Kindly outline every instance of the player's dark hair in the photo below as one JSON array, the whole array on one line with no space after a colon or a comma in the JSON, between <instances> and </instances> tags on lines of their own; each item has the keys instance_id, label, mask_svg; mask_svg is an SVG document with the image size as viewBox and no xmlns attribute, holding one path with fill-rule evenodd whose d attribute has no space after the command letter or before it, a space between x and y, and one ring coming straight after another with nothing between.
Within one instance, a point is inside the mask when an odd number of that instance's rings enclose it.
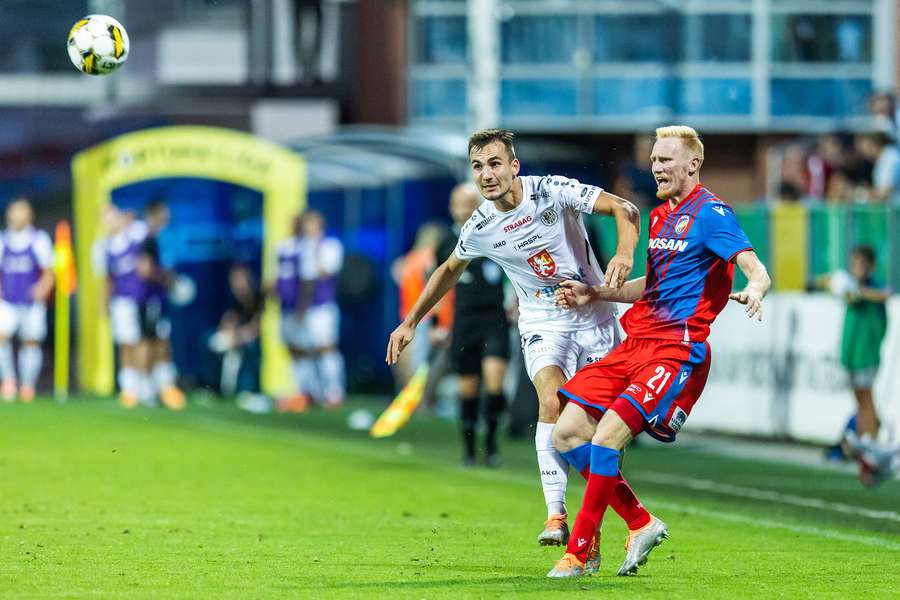
<instances>
[{"instance_id":1,"label":"player's dark hair","mask_svg":"<svg viewBox=\"0 0 900 600\"><path fill-rule=\"evenodd\" d=\"M870 267L874 267L876 264L876 253L873 247L869 245L856 245L852 251L852 255L861 257L865 261L867 262Z\"/></svg>"},{"instance_id":2,"label":"player's dark hair","mask_svg":"<svg viewBox=\"0 0 900 600\"><path fill-rule=\"evenodd\" d=\"M468 144L468 153L470 156L473 149L479 150L492 143L499 142L503 144L506 149L510 161L516 159L516 153L513 145L514 137L514 133L508 130L502 129L485 129L477 131L471 135Z\"/></svg>"},{"instance_id":3,"label":"player's dark hair","mask_svg":"<svg viewBox=\"0 0 900 600\"><path fill-rule=\"evenodd\" d=\"M159 211L167 208L167 203L161 198L151 198L146 204L144 208L144 213L150 215L148 214L153 214Z\"/></svg>"}]
</instances>

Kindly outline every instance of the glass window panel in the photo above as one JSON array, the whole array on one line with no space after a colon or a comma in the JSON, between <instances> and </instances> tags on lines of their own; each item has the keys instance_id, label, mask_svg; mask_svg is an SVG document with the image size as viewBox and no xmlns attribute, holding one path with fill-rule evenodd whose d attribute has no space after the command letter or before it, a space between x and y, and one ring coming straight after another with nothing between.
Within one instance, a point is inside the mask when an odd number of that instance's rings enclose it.
<instances>
[{"instance_id":1,"label":"glass window panel","mask_svg":"<svg viewBox=\"0 0 900 600\"><path fill-rule=\"evenodd\" d=\"M418 20L418 34L416 40L416 61L421 64L460 64L466 62L467 50L467 33L465 17L442 17L425 17Z\"/></svg>"},{"instance_id":2,"label":"glass window panel","mask_svg":"<svg viewBox=\"0 0 900 600\"><path fill-rule=\"evenodd\" d=\"M688 115L732 115L749 114L752 109L752 88L751 81L747 79L685 79L679 81L679 98L678 113Z\"/></svg>"},{"instance_id":3,"label":"glass window panel","mask_svg":"<svg viewBox=\"0 0 900 600\"><path fill-rule=\"evenodd\" d=\"M830 116L839 117L866 114L866 99L873 89L870 79L806 79L778 78L771 81L771 111L774 116Z\"/></svg>"},{"instance_id":4,"label":"glass window panel","mask_svg":"<svg viewBox=\"0 0 900 600\"><path fill-rule=\"evenodd\" d=\"M419 117L456 117L465 115L467 103L466 82L461 79L440 79L436 80L428 79L414 81L412 87L412 114Z\"/></svg>"},{"instance_id":5,"label":"glass window panel","mask_svg":"<svg viewBox=\"0 0 900 600\"><path fill-rule=\"evenodd\" d=\"M674 87L671 79L655 78L604 78L594 80L594 101L593 114L602 116L654 114L659 111L668 111L673 103L673 93Z\"/></svg>"},{"instance_id":6,"label":"glass window panel","mask_svg":"<svg viewBox=\"0 0 900 600\"><path fill-rule=\"evenodd\" d=\"M672 17L661 15L603 15L595 17L593 58L596 62L611 61L646 62L671 61L677 58L677 38L680 27L672 26Z\"/></svg>"},{"instance_id":7,"label":"glass window panel","mask_svg":"<svg viewBox=\"0 0 900 600\"><path fill-rule=\"evenodd\" d=\"M773 61L866 63L872 61L872 24L870 15L851 15L794 14L772 16L771 27L770 54Z\"/></svg>"},{"instance_id":8,"label":"glass window panel","mask_svg":"<svg viewBox=\"0 0 900 600\"><path fill-rule=\"evenodd\" d=\"M684 33L683 54L684 60L697 61L719 61L742 62L751 60L752 23L750 14L706 14L702 15L686 15L683 21Z\"/></svg>"},{"instance_id":9,"label":"glass window panel","mask_svg":"<svg viewBox=\"0 0 900 600\"><path fill-rule=\"evenodd\" d=\"M501 85L501 110L505 116L575 116L577 112L577 84L575 80L559 79L532 79L527 80L502 80Z\"/></svg>"},{"instance_id":10,"label":"glass window panel","mask_svg":"<svg viewBox=\"0 0 900 600\"><path fill-rule=\"evenodd\" d=\"M563 16L523 16L511 19L502 23L501 32L501 50L503 63L570 63L578 46L576 17Z\"/></svg>"}]
</instances>

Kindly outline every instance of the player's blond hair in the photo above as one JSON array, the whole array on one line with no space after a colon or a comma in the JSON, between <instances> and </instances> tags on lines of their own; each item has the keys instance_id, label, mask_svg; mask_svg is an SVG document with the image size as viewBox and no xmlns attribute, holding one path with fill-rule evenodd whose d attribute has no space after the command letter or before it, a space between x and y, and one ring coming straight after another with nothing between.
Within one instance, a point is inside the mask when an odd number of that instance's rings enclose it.
<instances>
[{"instance_id":1,"label":"player's blond hair","mask_svg":"<svg viewBox=\"0 0 900 600\"><path fill-rule=\"evenodd\" d=\"M657 140L665 138L677 138L682 140L683 145L698 157L702 162L704 158L704 146L696 130L691 127L684 125L672 125L657 128L655 132Z\"/></svg>"}]
</instances>

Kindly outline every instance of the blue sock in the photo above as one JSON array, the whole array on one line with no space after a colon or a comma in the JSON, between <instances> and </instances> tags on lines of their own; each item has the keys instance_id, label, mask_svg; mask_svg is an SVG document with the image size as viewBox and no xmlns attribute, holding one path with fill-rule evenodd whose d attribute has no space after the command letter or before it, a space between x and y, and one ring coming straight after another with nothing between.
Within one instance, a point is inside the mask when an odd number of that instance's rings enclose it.
<instances>
[{"instance_id":1,"label":"blue sock","mask_svg":"<svg viewBox=\"0 0 900 600\"><path fill-rule=\"evenodd\" d=\"M560 453L563 458L579 472L583 472L591 463L591 448L592 446L590 442L587 442L582 445L565 452Z\"/></svg>"},{"instance_id":2,"label":"blue sock","mask_svg":"<svg viewBox=\"0 0 900 600\"><path fill-rule=\"evenodd\" d=\"M590 452L590 473L597 475L608 477L616 477L619 469L619 464L620 452L611 448L597 445L591 445Z\"/></svg>"}]
</instances>

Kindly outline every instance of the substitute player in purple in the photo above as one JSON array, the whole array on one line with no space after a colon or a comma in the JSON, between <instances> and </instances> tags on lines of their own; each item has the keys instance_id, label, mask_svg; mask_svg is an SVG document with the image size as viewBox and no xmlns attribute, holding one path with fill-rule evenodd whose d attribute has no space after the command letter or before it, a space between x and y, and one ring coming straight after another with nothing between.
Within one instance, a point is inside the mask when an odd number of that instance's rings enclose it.
<instances>
[{"instance_id":1,"label":"substitute player in purple","mask_svg":"<svg viewBox=\"0 0 900 600\"><path fill-rule=\"evenodd\" d=\"M344 360L338 348L340 315L337 299L337 276L343 265L343 247L338 239L325 236L325 220L319 212L310 210L297 217L294 224L294 235L281 243L278 249L278 279L275 287L281 303L281 335L292 356L292 370L298 388L296 393L283 400L279 405L282 410L301 411L313 400L329 406L339 406L344 400Z\"/></svg>"},{"instance_id":2,"label":"substitute player in purple","mask_svg":"<svg viewBox=\"0 0 900 600\"><path fill-rule=\"evenodd\" d=\"M142 221L136 221L133 213L121 211L110 204L103 213L104 224L108 232L108 238L99 240L94 249L94 267L97 272L106 276L107 282L106 300L109 313L113 341L119 352L119 371L117 375L122 405L127 408L136 407L139 403L144 378L148 376L141 367L142 362L138 352L141 335L139 305L146 300L148 292L147 282L139 275L138 268L139 259L147 233L147 225Z\"/></svg>"},{"instance_id":3,"label":"substitute player in purple","mask_svg":"<svg viewBox=\"0 0 900 600\"><path fill-rule=\"evenodd\" d=\"M52 290L54 281L52 272L53 250L49 234L33 227L34 214L30 202L24 198L16 198L7 206L6 217L7 228L0 236L0 375L3 400L13 401L17 393L22 402L32 402L43 359L41 344L46 336L46 303ZM21 342L18 357L18 377L15 369L11 340L17 334Z\"/></svg>"}]
</instances>

